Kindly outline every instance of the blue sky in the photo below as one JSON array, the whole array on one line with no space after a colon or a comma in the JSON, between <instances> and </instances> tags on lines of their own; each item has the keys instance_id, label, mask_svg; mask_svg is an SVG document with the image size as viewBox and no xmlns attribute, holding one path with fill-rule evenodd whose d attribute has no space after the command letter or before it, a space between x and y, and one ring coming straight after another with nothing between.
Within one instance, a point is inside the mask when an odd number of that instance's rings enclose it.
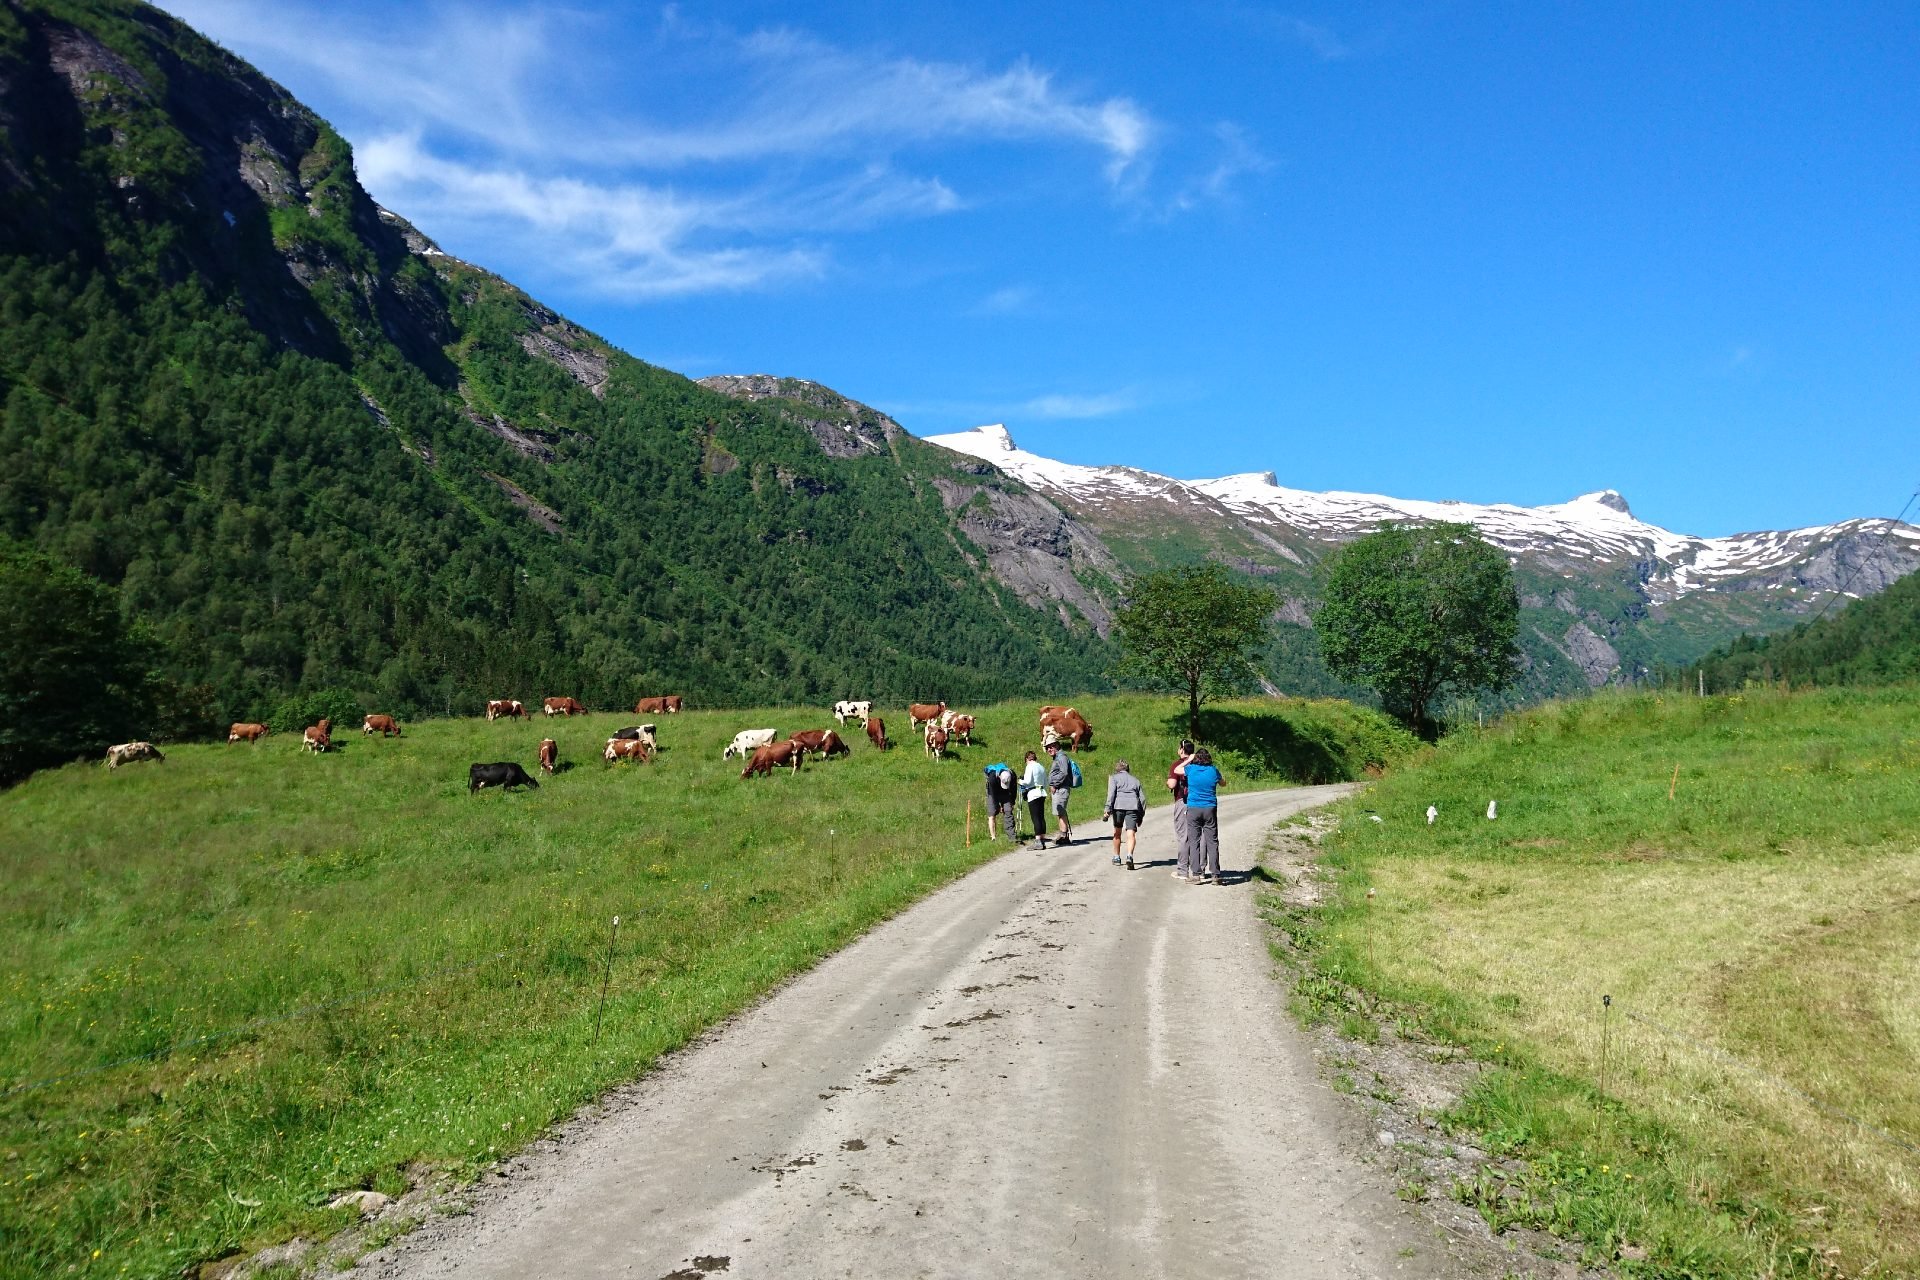
<instances>
[{"instance_id":1,"label":"blue sky","mask_svg":"<svg viewBox=\"0 0 1920 1280\"><path fill-rule=\"evenodd\" d=\"M699 6L312 3L308 0L173 0L165 6L287 86L349 137L368 189L454 253L494 270L634 354L685 373L766 372L811 378L886 410L923 436L1003 420L1023 447L1078 463L1123 462L1189 478L1268 468L1296 487L1537 504L1611 486L1656 524L1706 536L1896 513L1920 482L1920 15L1914 5L1420 4L1345 6L865 3Z\"/></svg>"}]
</instances>

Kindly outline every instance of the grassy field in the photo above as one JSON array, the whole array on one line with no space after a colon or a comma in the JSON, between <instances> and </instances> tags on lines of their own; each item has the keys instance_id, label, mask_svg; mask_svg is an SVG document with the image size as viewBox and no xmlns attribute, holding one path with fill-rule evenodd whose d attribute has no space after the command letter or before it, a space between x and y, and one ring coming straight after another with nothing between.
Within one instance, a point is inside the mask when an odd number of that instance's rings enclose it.
<instances>
[{"instance_id":1,"label":"grassy field","mask_svg":"<svg viewBox=\"0 0 1920 1280\"><path fill-rule=\"evenodd\" d=\"M1579 1235L1607 1258L1624 1246L1633 1274L1699 1277L1920 1275L1920 689L1710 697L1605 696L1535 709L1451 739L1347 805L1329 848L1340 892L1304 929L1317 966L1384 999L1396 1016L1475 1047L1495 1065L1451 1119L1532 1162L1528 1177L1455 1188L1496 1222L1521 1221Z\"/></svg>"},{"instance_id":2,"label":"grassy field","mask_svg":"<svg viewBox=\"0 0 1920 1280\"><path fill-rule=\"evenodd\" d=\"M982 710L980 744L942 762L926 758L900 709L881 709L903 745L883 756L857 740L851 757L744 783L720 749L740 727L827 727L825 711L788 708L659 716L664 752L655 765L606 767L597 755L606 733L630 715L535 722L426 721L387 741L342 733L338 753L310 757L284 734L257 745L169 746L166 762L109 770L87 763L39 774L0 801L0 1274L174 1275L200 1260L342 1225L351 1211L323 1207L341 1189L401 1190L425 1168L470 1173L941 883L992 856L979 811L982 766L1038 744L1030 705ZM1233 786L1351 777L1414 747L1381 717L1345 703L1228 703L1207 713ZM1175 700L1140 696L1081 701L1097 733L1078 814L1097 819L1110 762L1126 754L1143 775L1163 772L1178 728ZM551 734L569 767L533 792L466 794L468 763L513 758L531 767L538 738ZM600 1037L594 1038L614 916L621 917ZM975 843L965 843L968 800L974 801ZM1060 856L1103 858L1098 846Z\"/></svg>"}]
</instances>

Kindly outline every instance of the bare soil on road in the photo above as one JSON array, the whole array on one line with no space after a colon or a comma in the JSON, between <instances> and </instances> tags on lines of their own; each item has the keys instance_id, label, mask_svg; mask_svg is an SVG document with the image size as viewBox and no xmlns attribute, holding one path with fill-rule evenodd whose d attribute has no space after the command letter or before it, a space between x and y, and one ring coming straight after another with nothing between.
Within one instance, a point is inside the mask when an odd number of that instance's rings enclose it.
<instances>
[{"instance_id":1,"label":"bare soil on road","mask_svg":"<svg viewBox=\"0 0 1920 1280\"><path fill-rule=\"evenodd\" d=\"M1106 825L1083 821L1078 844L1013 850L891 920L512 1162L471 1195L471 1213L440 1217L360 1263L356 1275L388 1277L971 1277L975 1276L1454 1277L1478 1271L1429 1220L1395 1198L1389 1171L1370 1160L1368 1129L1319 1078L1310 1047L1288 1016L1248 871L1276 821L1344 794L1346 787L1316 787L1222 797L1223 885L1195 887L1173 879L1170 810L1152 811L1142 832L1137 870L1110 865Z\"/></svg>"}]
</instances>

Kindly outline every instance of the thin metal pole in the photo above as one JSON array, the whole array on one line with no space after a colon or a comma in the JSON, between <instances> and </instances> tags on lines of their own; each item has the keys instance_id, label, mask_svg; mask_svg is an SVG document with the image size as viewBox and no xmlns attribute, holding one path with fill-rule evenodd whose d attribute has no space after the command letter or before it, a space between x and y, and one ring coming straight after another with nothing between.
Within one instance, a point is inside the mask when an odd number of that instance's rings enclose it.
<instances>
[{"instance_id":1,"label":"thin metal pole","mask_svg":"<svg viewBox=\"0 0 1920 1280\"><path fill-rule=\"evenodd\" d=\"M610 983L611 966L621 917L616 915L612 919L612 923L603 978L603 987L596 1016L594 1044L597 1045L600 1035L605 1003Z\"/></svg>"}]
</instances>

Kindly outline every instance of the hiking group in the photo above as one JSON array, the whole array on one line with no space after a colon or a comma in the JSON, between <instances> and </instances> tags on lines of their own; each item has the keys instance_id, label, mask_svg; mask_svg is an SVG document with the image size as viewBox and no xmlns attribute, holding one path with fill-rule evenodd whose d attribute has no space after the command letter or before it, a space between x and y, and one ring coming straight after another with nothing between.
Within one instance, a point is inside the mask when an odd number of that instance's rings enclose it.
<instances>
[{"instance_id":1,"label":"hiking group","mask_svg":"<svg viewBox=\"0 0 1920 1280\"><path fill-rule=\"evenodd\" d=\"M985 766L988 836L997 841L1003 824L1008 840L1019 841L1019 803L1026 803L1033 838L1039 849L1048 846L1047 811L1050 803L1054 821L1053 842L1057 845L1073 844L1069 808L1073 790L1084 782L1077 762L1054 742L1043 747L1050 763L1042 765L1036 752L1026 751L1023 772L1016 776L1011 766L1003 762ZM1173 823L1178 846L1173 876L1189 884L1217 884L1219 876L1218 792L1222 778L1208 751L1182 739L1177 757L1168 769L1166 784L1173 795ZM1113 864L1134 869L1139 830L1146 813L1145 789L1124 758L1115 762L1107 787L1103 816L1112 823Z\"/></svg>"}]
</instances>

